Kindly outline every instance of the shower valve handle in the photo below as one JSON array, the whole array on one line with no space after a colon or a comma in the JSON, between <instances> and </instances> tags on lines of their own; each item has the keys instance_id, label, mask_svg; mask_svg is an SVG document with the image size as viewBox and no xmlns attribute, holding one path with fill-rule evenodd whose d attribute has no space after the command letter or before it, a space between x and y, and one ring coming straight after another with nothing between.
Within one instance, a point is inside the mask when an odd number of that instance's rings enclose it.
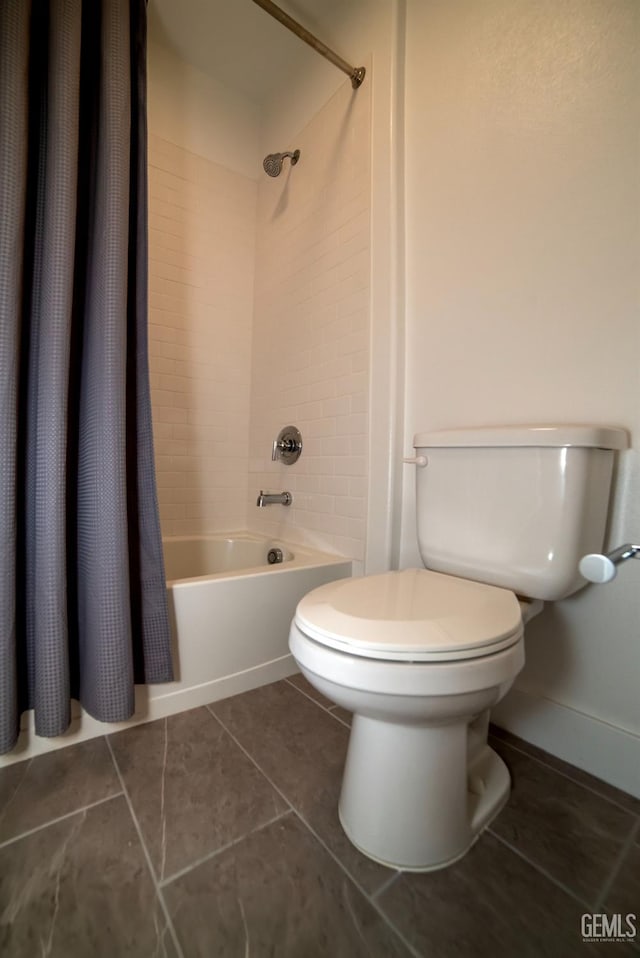
<instances>
[{"instance_id":1,"label":"shower valve handle","mask_svg":"<svg viewBox=\"0 0 640 958\"><path fill-rule=\"evenodd\" d=\"M295 426L285 426L279 433L272 446L272 461L279 460L288 465L295 463L301 454L303 445L301 433Z\"/></svg>"},{"instance_id":2,"label":"shower valve handle","mask_svg":"<svg viewBox=\"0 0 640 958\"><path fill-rule=\"evenodd\" d=\"M290 438L278 441L279 440L273 440L272 456L272 460L276 461L278 457L278 453L292 453L297 451L298 445L296 441Z\"/></svg>"}]
</instances>

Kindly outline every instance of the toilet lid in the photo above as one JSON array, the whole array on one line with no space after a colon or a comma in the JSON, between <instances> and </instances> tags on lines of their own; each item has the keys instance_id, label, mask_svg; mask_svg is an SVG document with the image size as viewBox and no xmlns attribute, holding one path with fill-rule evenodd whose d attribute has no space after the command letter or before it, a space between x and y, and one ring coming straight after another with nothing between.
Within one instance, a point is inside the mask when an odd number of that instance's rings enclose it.
<instances>
[{"instance_id":1,"label":"toilet lid","mask_svg":"<svg viewBox=\"0 0 640 958\"><path fill-rule=\"evenodd\" d=\"M504 589L426 570L410 569L332 582L311 591L298 604L294 621L303 633L321 643L352 654L384 659L423 661L466 659L489 654L514 644L523 634L521 610L514 593Z\"/></svg>"}]
</instances>

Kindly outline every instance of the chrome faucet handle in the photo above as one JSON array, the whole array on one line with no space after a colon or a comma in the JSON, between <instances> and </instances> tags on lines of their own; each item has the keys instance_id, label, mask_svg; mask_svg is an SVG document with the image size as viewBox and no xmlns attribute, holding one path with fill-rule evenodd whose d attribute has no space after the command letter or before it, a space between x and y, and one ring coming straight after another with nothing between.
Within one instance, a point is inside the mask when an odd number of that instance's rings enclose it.
<instances>
[{"instance_id":1,"label":"chrome faucet handle","mask_svg":"<svg viewBox=\"0 0 640 958\"><path fill-rule=\"evenodd\" d=\"M279 433L277 438L273 441L272 448L272 461L279 460L288 465L295 463L301 454L303 445L300 431L294 426L285 426Z\"/></svg>"},{"instance_id":2,"label":"chrome faucet handle","mask_svg":"<svg viewBox=\"0 0 640 958\"><path fill-rule=\"evenodd\" d=\"M589 554L583 557L579 564L579 571L584 578L593 583L600 584L611 581L616 575L618 564L631 558L640 559L640 545L624 544L608 554Z\"/></svg>"},{"instance_id":3,"label":"chrome faucet handle","mask_svg":"<svg viewBox=\"0 0 640 958\"><path fill-rule=\"evenodd\" d=\"M279 457L286 461L285 457L295 453L297 448L295 440L289 438L287 439L277 439L273 441L272 448L272 461L276 461Z\"/></svg>"}]
</instances>

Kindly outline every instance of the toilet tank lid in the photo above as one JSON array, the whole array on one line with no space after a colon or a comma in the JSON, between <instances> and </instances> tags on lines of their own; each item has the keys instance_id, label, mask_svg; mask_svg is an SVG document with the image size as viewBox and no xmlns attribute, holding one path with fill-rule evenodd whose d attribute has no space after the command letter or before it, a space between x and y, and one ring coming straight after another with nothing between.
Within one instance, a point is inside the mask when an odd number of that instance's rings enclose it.
<instances>
[{"instance_id":1,"label":"toilet tank lid","mask_svg":"<svg viewBox=\"0 0 640 958\"><path fill-rule=\"evenodd\" d=\"M558 424L554 425L509 425L486 427L458 428L415 434L413 444L416 449L442 447L564 447L571 446L620 450L628 448L629 442L627 431L623 428L590 424Z\"/></svg>"}]
</instances>

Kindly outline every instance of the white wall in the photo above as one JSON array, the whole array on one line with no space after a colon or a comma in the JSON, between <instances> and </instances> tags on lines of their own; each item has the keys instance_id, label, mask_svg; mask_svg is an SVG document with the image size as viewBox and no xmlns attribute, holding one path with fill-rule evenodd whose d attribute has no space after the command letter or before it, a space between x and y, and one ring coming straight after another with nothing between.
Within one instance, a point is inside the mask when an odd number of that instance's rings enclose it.
<instances>
[{"instance_id":1,"label":"white wall","mask_svg":"<svg viewBox=\"0 0 640 958\"><path fill-rule=\"evenodd\" d=\"M195 534L245 527L248 480L249 405L257 185L258 111L252 103L191 67L154 42L149 47L149 275L150 319L149 344L156 465L161 522L164 535Z\"/></svg>"},{"instance_id":2,"label":"white wall","mask_svg":"<svg viewBox=\"0 0 640 958\"><path fill-rule=\"evenodd\" d=\"M245 528L246 508L256 195L256 182L151 133L149 139L149 344L156 468L161 524L164 535L184 535Z\"/></svg>"},{"instance_id":3,"label":"white wall","mask_svg":"<svg viewBox=\"0 0 640 958\"><path fill-rule=\"evenodd\" d=\"M610 543L640 539L639 400L640 319L638 313L639 237L640 7L636 0L441 0L408 0L406 66L406 254L407 269L405 455L410 453L413 433L439 427L524 422L598 422L624 425L633 435L634 449L621 457ZM638 789L640 644L639 568L633 562L611 586L593 587L548 609L528 627L526 669L497 715L503 724L544 747L627 788ZM400 565L417 564L413 475L408 467L404 487Z\"/></svg>"},{"instance_id":4,"label":"white wall","mask_svg":"<svg viewBox=\"0 0 640 958\"><path fill-rule=\"evenodd\" d=\"M204 73L177 56L165 45L150 37L148 47L148 119L150 131L191 152L245 176L256 179L261 171L259 138L260 134L261 112L258 105L245 96Z\"/></svg>"}]
</instances>

